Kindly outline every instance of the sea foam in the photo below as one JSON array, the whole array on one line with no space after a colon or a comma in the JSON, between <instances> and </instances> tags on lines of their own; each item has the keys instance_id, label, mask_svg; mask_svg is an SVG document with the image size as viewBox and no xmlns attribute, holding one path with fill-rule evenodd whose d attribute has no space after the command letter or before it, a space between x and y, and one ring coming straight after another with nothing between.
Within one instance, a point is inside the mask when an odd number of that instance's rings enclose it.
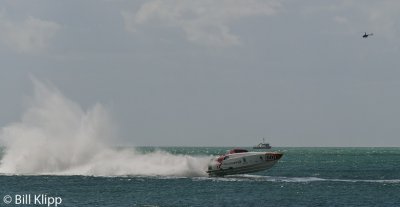
<instances>
[{"instance_id":1,"label":"sea foam","mask_svg":"<svg viewBox=\"0 0 400 207\"><path fill-rule=\"evenodd\" d=\"M28 106L19 122L9 124L1 129L0 136L0 143L6 147L5 152L0 161L0 174L28 174L73 175L113 176L128 175L159 176L205 176L205 168L209 157L197 157L185 155L174 155L164 151L157 151L150 153L139 153L132 148L128 149L117 149L111 146L116 140L115 131L109 114L101 104L96 104L87 110L67 98L55 87L33 79L34 91L34 96L30 98Z\"/></svg>"}]
</instances>

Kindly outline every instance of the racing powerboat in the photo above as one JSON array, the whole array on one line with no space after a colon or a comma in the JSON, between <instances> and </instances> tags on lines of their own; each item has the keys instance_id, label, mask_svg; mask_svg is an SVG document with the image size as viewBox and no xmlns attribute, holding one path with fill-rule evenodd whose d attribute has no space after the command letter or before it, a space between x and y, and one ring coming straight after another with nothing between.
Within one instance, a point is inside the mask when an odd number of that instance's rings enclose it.
<instances>
[{"instance_id":1,"label":"racing powerboat","mask_svg":"<svg viewBox=\"0 0 400 207\"><path fill-rule=\"evenodd\" d=\"M235 148L229 151L225 154L211 159L208 165L207 173L212 177L229 175L251 173L266 170L272 167L283 155L283 153L277 152L250 152L244 149Z\"/></svg>"}]
</instances>

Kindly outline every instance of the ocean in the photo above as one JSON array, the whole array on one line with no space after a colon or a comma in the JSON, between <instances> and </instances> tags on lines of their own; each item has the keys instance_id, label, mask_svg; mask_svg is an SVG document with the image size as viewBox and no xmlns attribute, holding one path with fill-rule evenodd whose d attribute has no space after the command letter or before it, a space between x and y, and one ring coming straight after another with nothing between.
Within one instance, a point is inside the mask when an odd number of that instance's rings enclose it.
<instances>
[{"instance_id":1,"label":"ocean","mask_svg":"<svg viewBox=\"0 0 400 207\"><path fill-rule=\"evenodd\" d=\"M13 166L13 171L3 167L0 176L0 206L54 206L58 200L58 206L217 206L370 206L400 206L400 148L275 148L271 150L283 152L284 156L273 168L259 173L212 178L201 172L204 167L191 166L191 162L207 159L214 155L223 154L230 147L139 147L135 149L127 148L117 150L122 156L112 156L103 162L96 160L96 165L92 164L83 170L71 170L71 165L59 167L60 162L55 162L59 168L47 168L54 163L42 158L43 166L36 164L31 168L20 168ZM1 166L7 164L6 149L1 148L0 153ZM119 159L124 155L136 161L131 163L125 158L122 163ZM135 154L125 154L120 151L135 151ZM149 160L143 159L147 156L153 157ZM119 168L120 165L126 165L130 167ZM33 155L31 159L39 159ZM98 170L102 166L107 169ZM30 205L27 200L31 196ZM139 155L141 159L134 157ZM35 161L31 160L27 165ZM180 162L185 162L182 166Z\"/></svg>"}]
</instances>

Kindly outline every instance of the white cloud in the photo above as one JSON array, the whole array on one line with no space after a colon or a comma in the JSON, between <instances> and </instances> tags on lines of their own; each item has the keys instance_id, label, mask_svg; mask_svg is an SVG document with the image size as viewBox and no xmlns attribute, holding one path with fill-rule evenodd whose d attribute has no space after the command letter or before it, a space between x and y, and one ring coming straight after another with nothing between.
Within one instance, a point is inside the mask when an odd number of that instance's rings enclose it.
<instances>
[{"instance_id":1,"label":"white cloud","mask_svg":"<svg viewBox=\"0 0 400 207\"><path fill-rule=\"evenodd\" d=\"M50 41L61 27L57 23L45 20L38 19L33 17L29 17L23 21L13 21L8 19L3 15L0 14L0 40L6 45L10 48L20 53L29 53L33 54L43 52L49 47Z\"/></svg>"},{"instance_id":2,"label":"white cloud","mask_svg":"<svg viewBox=\"0 0 400 207\"><path fill-rule=\"evenodd\" d=\"M128 31L133 32L137 31L141 26L151 24L160 25L168 27L177 28L184 32L186 39L191 42L216 46L228 46L240 44L240 38L230 31L230 26L234 21L244 17L274 15L281 9L281 4L276 0L245 0L247 1L237 0L172 0L167 1L161 0L154 0L148 1L142 5L138 11L134 13L125 11L121 13L125 22L125 27Z\"/></svg>"}]
</instances>

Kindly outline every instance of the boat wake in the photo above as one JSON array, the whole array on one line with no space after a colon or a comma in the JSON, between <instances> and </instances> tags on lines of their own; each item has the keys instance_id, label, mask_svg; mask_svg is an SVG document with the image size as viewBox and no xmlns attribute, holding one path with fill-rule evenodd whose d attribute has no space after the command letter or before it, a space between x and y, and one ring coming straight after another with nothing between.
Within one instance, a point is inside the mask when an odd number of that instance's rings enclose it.
<instances>
[{"instance_id":1,"label":"boat wake","mask_svg":"<svg viewBox=\"0 0 400 207\"><path fill-rule=\"evenodd\" d=\"M33 79L34 89L34 95L29 102L29 106L23 115L20 122L10 124L2 128L0 132L0 145L6 146L0 161L0 174L19 175L74 175L107 176L139 175L150 176L206 176L206 168L209 157L199 157L184 155L175 155L162 151L157 151L149 153L139 153L132 148L128 149L117 149L110 147L115 143L114 128L107 112L99 103L86 111L77 104L63 96L59 90Z\"/></svg>"},{"instance_id":2,"label":"boat wake","mask_svg":"<svg viewBox=\"0 0 400 207\"><path fill-rule=\"evenodd\" d=\"M272 176L254 175L248 174L238 175L222 177L203 177L192 178L195 180L209 180L219 182L270 182L293 183L299 183L322 182L337 182L358 183L380 183L395 184L400 183L400 179L380 179L376 180L370 179L332 179L328 178L310 177L294 177Z\"/></svg>"}]
</instances>

